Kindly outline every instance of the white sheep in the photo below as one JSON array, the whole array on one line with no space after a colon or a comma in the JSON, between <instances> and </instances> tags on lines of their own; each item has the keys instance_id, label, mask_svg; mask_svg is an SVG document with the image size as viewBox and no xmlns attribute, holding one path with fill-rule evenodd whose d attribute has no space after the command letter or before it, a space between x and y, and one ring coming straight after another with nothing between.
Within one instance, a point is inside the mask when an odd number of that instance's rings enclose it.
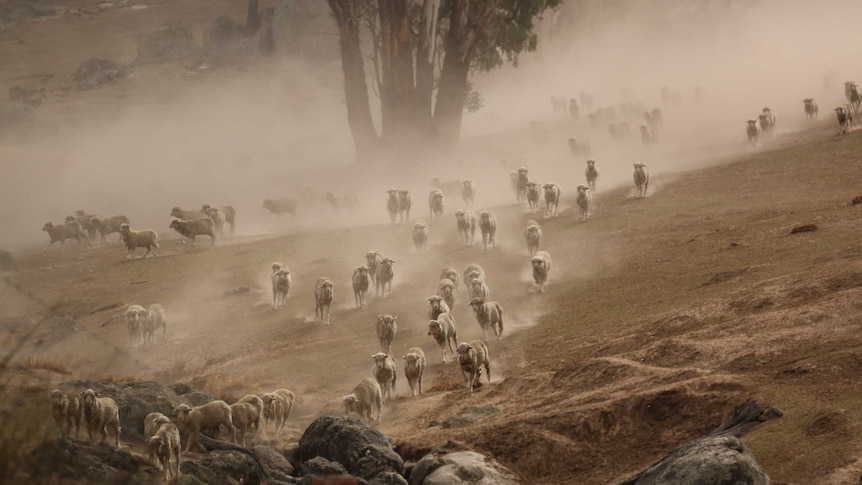
<instances>
[{"instance_id":1,"label":"white sheep","mask_svg":"<svg viewBox=\"0 0 862 485\"><path fill-rule=\"evenodd\" d=\"M143 328L144 346L149 342L155 345L155 335L158 329L161 328L163 333L163 342L166 342L166 322L165 311L162 305L156 303L151 305L147 310L146 314L143 320Z\"/></svg>"},{"instance_id":2,"label":"white sheep","mask_svg":"<svg viewBox=\"0 0 862 485\"><path fill-rule=\"evenodd\" d=\"M183 403L175 407L172 414L183 427L188 436L184 452L188 452L197 442L197 437L200 432L212 429L218 429L220 425L226 428L231 441L235 442L237 428L233 425L230 406L222 400L216 400L193 408Z\"/></svg>"},{"instance_id":3,"label":"white sheep","mask_svg":"<svg viewBox=\"0 0 862 485\"><path fill-rule=\"evenodd\" d=\"M247 431L253 427L253 423L259 419L260 412L251 404L247 402L238 402L230 405L230 409L232 422L236 429L236 437L235 442L245 447L246 445L246 438Z\"/></svg>"},{"instance_id":4,"label":"white sheep","mask_svg":"<svg viewBox=\"0 0 862 485\"><path fill-rule=\"evenodd\" d=\"M392 293L392 284L394 277L394 272L393 265L395 262L392 258L385 257L377 267L377 272L375 280L376 292L377 296L386 296L386 291L388 287L390 297Z\"/></svg>"},{"instance_id":5,"label":"white sheep","mask_svg":"<svg viewBox=\"0 0 862 485\"><path fill-rule=\"evenodd\" d=\"M366 264L372 283L376 282L376 275L379 264L383 261L384 257L381 253L374 251L368 251L366 254Z\"/></svg>"},{"instance_id":6,"label":"white sheep","mask_svg":"<svg viewBox=\"0 0 862 485\"><path fill-rule=\"evenodd\" d=\"M437 189L433 189L429 194L428 202L429 206L429 219L432 220L436 217L438 219L442 216L444 209L444 204L445 198L444 194L441 190Z\"/></svg>"},{"instance_id":7,"label":"white sheep","mask_svg":"<svg viewBox=\"0 0 862 485\"><path fill-rule=\"evenodd\" d=\"M112 217L106 218L92 217L90 221L90 227L99 232L101 237L101 244L106 245L106 236L113 233L118 233L122 224L129 224L130 222L128 218L124 215L117 215ZM122 233L120 238L122 241Z\"/></svg>"},{"instance_id":8,"label":"white sheep","mask_svg":"<svg viewBox=\"0 0 862 485\"><path fill-rule=\"evenodd\" d=\"M260 429L261 422L263 418L263 404L262 399L258 396L253 394L249 394L240 399L237 403L245 403L251 405L256 411L256 415L251 418L248 423L256 432Z\"/></svg>"},{"instance_id":9,"label":"white sheep","mask_svg":"<svg viewBox=\"0 0 862 485\"><path fill-rule=\"evenodd\" d=\"M488 349L485 343L480 340L475 340L468 343L461 343L457 349L459 368L466 381L468 392L473 392L474 386L480 385L481 368L483 365L486 371L486 375L489 385L491 380L490 371L490 359Z\"/></svg>"},{"instance_id":10,"label":"white sheep","mask_svg":"<svg viewBox=\"0 0 862 485\"><path fill-rule=\"evenodd\" d=\"M55 225L51 222L46 222L41 230L49 233L50 241L44 250L45 252L54 242L61 241L61 251L64 251L65 239L76 239L79 243L80 250L84 241L90 244L89 239L85 233L80 223L74 220L60 225Z\"/></svg>"},{"instance_id":11,"label":"white sheep","mask_svg":"<svg viewBox=\"0 0 862 485\"><path fill-rule=\"evenodd\" d=\"M153 436L146 439L146 448L152 460L161 468L165 470L165 481L170 482L172 477L176 480L179 476L180 454L181 448L179 431L173 423L164 423L158 429Z\"/></svg>"},{"instance_id":12,"label":"white sheep","mask_svg":"<svg viewBox=\"0 0 862 485\"><path fill-rule=\"evenodd\" d=\"M577 192L576 205L578 206L579 214L579 221L585 222L588 218L592 202L592 195L588 186L581 184L577 186Z\"/></svg>"},{"instance_id":13,"label":"white sheep","mask_svg":"<svg viewBox=\"0 0 862 485\"><path fill-rule=\"evenodd\" d=\"M587 166L585 173L586 180L591 190L594 191L596 190L596 183L599 173L595 166L595 160L586 160Z\"/></svg>"},{"instance_id":14,"label":"white sheep","mask_svg":"<svg viewBox=\"0 0 862 485\"><path fill-rule=\"evenodd\" d=\"M455 212L456 222L459 233L459 240L461 235L463 235L465 246L472 246L474 241L477 223L476 213L471 210L459 210Z\"/></svg>"},{"instance_id":15,"label":"white sheep","mask_svg":"<svg viewBox=\"0 0 862 485\"><path fill-rule=\"evenodd\" d=\"M330 323L330 312L331 306L334 296L334 285L330 279L325 277L321 277L317 279L315 286L315 292L316 304L315 313L316 317L328 324Z\"/></svg>"},{"instance_id":16,"label":"white sheep","mask_svg":"<svg viewBox=\"0 0 862 485\"><path fill-rule=\"evenodd\" d=\"M447 268L442 271L440 276L441 280L446 279L450 280L453 284L456 291L459 286L460 281L460 277L457 271L453 268Z\"/></svg>"},{"instance_id":17,"label":"white sheep","mask_svg":"<svg viewBox=\"0 0 862 485\"><path fill-rule=\"evenodd\" d=\"M177 218L185 220L193 220L201 217L199 212L194 210L185 210L175 205L170 212L170 216L173 218Z\"/></svg>"},{"instance_id":18,"label":"white sheep","mask_svg":"<svg viewBox=\"0 0 862 485\"><path fill-rule=\"evenodd\" d=\"M273 299L272 307L274 311L279 307L285 305L285 301L289 294L291 283L291 274L288 267L280 263L274 263L273 266L274 270L271 276ZM275 265L279 265L277 270Z\"/></svg>"},{"instance_id":19,"label":"white sheep","mask_svg":"<svg viewBox=\"0 0 862 485\"><path fill-rule=\"evenodd\" d=\"M487 299L490 295L490 290L483 277L477 272L475 271L470 273L471 282L469 288L469 295L471 299L476 298Z\"/></svg>"},{"instance_id":20,"label":"white sheep","mask_svg":"<svg viewBox=\"0 0 862 485\"><path fill-rule=\"evenodd\" d=\"M525 187L525 193L528 204L531 212L535 212L535 210L539 203L540 197L541 189L540 185L536 182L528 182Z\"/></svg>"},{"instance_id":21,"label":"white sheep","mask_svg":"<svg viewBox=\"0 0 862 485\"><path fill-rule=\"evenodd\" d=\"M143 340L144 318L146 314L146 309L139 305L134 304L129 306L124 315L126 319L128 337L132 348L137 348L140 340Z\"/></svg>"},{"instance_id":22,"label":"white sheep","mask_svg":"<svg viewBox=\"0 0 862 485\"><path fill-rule=\"evenodd\" d=\"M372 369L372 373L377 382L380 386L384 403L388 399L394 395L394 391L397 378L397 362L392 356L385 353L377 353L371 356L374 362Z\"/></svg>"},{"instance_id":23,"label":"white sheep","mask_svg":"<svg viewBox=\"0 0 862 485\"><path fill-rule=\"evenodd\" d=\"M474 263L470 263L465 269L463 274L464 282L465 286L467 286L469 292L469 287L475 277L471 277L471 273L477 273L481 277L484 282L485 278L485 273L483 269L480 265Z\"/></svg>"},{"instance_id":24,"label":"white sheep","mask_svg":"<svg viewBox=\"0 0 862 485\"><path fill-rule=\"evenodd\" d=\"M427 298L429 305L428 316L430 320L435 320L441 314L446 313L450 313L451 309L447 303L440 295L434 295Z\"/></svg>"},{"instance_id":25,"label":"white sheep","mask_svg":"<svg viewBox=\"0 0 862 485\"><path fill-rule=\"evenodd\" d=\"M410 218L410 214L412 207L412 196L409 190L403 189L397 190L398 210L401 222L407 222Z\"/></svg>"},{"instance_id":26,"label":"white sheep","mask_svg":"<svg viewBox=\"0 0 862 485\"><path fill-rule=\"evenodd\" d=\"M144 418L144 438L152 437L161 426L162 424L171 423L170 418L159 412L151 412Z\"/></svg>"},{"instance_id":27,"label":"white sheep","mask_svg":"<svg viewBox=\"0 0 862 485\"><path fill-rule=\"evenodd\" d=\"M294 393L287 389L278 389L270 393L266 393L261 396L264 408L263 412L265 423L274 422L276 436L280 435L295 403L295 397Z\"/></svg>"},{"instance_id":28,"label":"white sheep","mask_svg":"<svg viewBox=\"0 0 862 485\"><path fill-rule=\"evenodd\" d=\"M649 181L649 173L647 165L643 163L634 163L634 172L633 177L638 193L638 197L643 198L647 197L647 192Z\"/></svg>"},{"instance_id":29,"label":"white sheep","mask_svg":"<svg viewBox=\"0 0 862 485\"><path fill-rule=\"evenodd\" d=\"M82 404L79 396L72 394L68 395L59 390L53 390L51 394L51 400L52 416L59 429L61 437L66 438L70 437L72 427L74 426L75 430L75 438L77 439L79 435L83 413Z\"/></svg>"},{"instance_id":30,"label":"white sheep","mask_svg":"<svg viewBox=\"0 0 862 485\"><path fill-rule=\"evenodd\" d=\"M561 188L555 183L548 183L543 186L544 192L544 199L546 203L546 217L557 217L558 206L561 198Z\"/></svg>"},{"instance_id":31,"label":"white sheep","mask_svg":"<svg viewBox=\"0 0 862 485\"><path fill-rule=\"evenodd\" d=\"M502 338L503 330L503 311L502 307L499 303L494 301L488 302L481 298L472 298L470 305L474 311L477 322L483 330L483 340L487 342L488 338L487 331L489 327L493 328L498 340Z\"/></svg>"},{"instance_id":32,"label":"white sheep","mask_svg":"<svg viewBox=\"0 0 862 485\"><path fill-rule=\"evenodd\" d=\"M541 226L534 220L527 220L524 234L528 250L531 256L535 254L541 244L542 232Z\"/></svg>"},{"instance_id":33,"label":"white sheep","mask_svg":"<svg viewBox=\"0 0 862 485\"><path fill-rule=\"evenodd\" d=\"M535 283L539 286L540 292L544 292L544 288L548 278L551 267L551 258L549 253L545 251L538 251L531 260L532 274Z\"/></svg>"},{"instance_id":34,"label":"white sheep","mask_svg":"<svg viewBox=\"0 0 862 485\"><path fill-rule=\"evenodd\" d=\"M216 238L215 225L212 219L208 217L186 221L178 218L174 218L168 227L191 240L192 247L196 248L196 243L195 241L197 236L205 235L211 237L210 246L214 246Z\"/></svg>"},{"instance_id":35,"label":"white sheep","mask_svg":"<svg viewBox=\"0 0 862 485\"><path fill-rule=\"evenodd\" d=\"M352 281L355 299L357 308L362 308L366 306L366 298L370 282L369 271L366 266L360 266L355 269L352 277Z\"/></svg>"},{"instance_id":36,"label":"white sheep","mask_svg":"<svg viewBox=\"0 0 862 485\"><path fill-rule=\"evenodd\" d=\"M387 190L388 196L386 206L387 211L390 217L392 224L396 222L399 212L398 189L391 188Z\"/></svg>"},{"instance_id":37,"label":"white sheep","mask_svg":"<svg viewBox=\"0 0 862 485\"><path fill-rule=\"evenodd\" d=\"M429 235L429 228L427 223L423 220L420 220L412 225L412 238L417 251L418 252L427 251L427 247Z\"/></svg>"},{"instance_id":38,"label":"white sheep","mask_svg":"<svg viewBox=\"0 0 862 485\"><path fill-rule=\"evenodd\" d=\"M451 352L455 353L455 348L458 344L457 333L454 318L448 313L439 315L438 320L431 320L428 325L429 330L428 335L433 337L440 347L442 351L442 361L446 364L446 351L447 345Z\"/></svg>"},{"instance_id":39,"label":"white sheep","mask_svg":"<svg viewBox=\"0 0 862 485\"><path fill-rule=\"evenodd\" d=\"M408 353L403 356L405 363L405 375L411 390L411 396L422 395L422 379L426 363L424 352L421 348L415 347L409 349Z\"/></svg>"},{"instance_id":40,"label":"white sheep","mask_svg":"<svg viewBox=\"0 0 862 485\"><path fill-rule=\"evenodd\" d=\"M157 256L156 249L160 248L157 241L158 237L157 233L153 230L133 231L128 224L121 224L119 230L122 239L128 250L128 257L131 257L134 250L140 247L146 248L147 250L143 257L144 258L152 252L154 257Z\"/></svg>"},{"instance_id":41,"label":"white sheep","mask_svg":"<svg viewBox=\"0 0 862 485\"><path fill-rule=\"evenodd\" d=\"M487 211L481 211L479 219L479 226L481 231L483 243L483 248L487 251L489 245L495 248L495 237L497 226L497 222L494 215Z\"/></svg>"},{"instance_id":42,"label":"white sheep","mask_svg":"<svg viewBox=\"0 0 862 485\"><path fill-rule=\"evenodd\" d=\"M369 421L373 420L379 423L381 416L383 401L381 387L375 379L371 378L365 378L354 387L352 393L343 397L342 402L345 408L345 415L355 412L362 418ZM372 417L376 413L376 418Z\"/></svg>"},{"instance_id":43,"label":"white sheep","mask_svg":"<svg viewBox=\"0 0 862 485\"><path fill-rule=\"evenodd\" d=\"M203 210L201 211L213 221L216 234L220 237L223 237L224 233L223 229L226 222L226 216L225 212L221 209L216 207L209 206L205 211Z\"/></svg>"},{"instance_id":44,"label":"white sheep","mask_svg":"<svg viewBox=\"0 0 862 485\"><path fill-rule=\"evenodd\" d=\"M215 207L209 204L203 204L200 212L207 215L211 208L218 209L224 213L225 221L230 227L229 231L231 236L233 236L235 232L235 224L236 210L230 205L218 207Z\"/></svg>"},{"instance_id":45,"label":"white sheep","mask_svg":"<svg viewBox=\"0 0 862 485\"><path fill-rule=\"evenodd\" d=\"M530 180L528 174L528 170L524 167L520 167L515 174L515 185L517 192L517 198L518 202L522 201L527 194L528 186L530 184ZM536 201L538 201L538 191L536 197Z\"/></svg>"},{"instance_id":46,"label":"white sheep","mask_svg":"<svg viewBox=\"0 0 862 485\"><path fill-rule=\"evenodd\" d=\"M471 180L466 180L462 182L462 198L466 208L472 208L473 206L476 193L476 188L474 182Z\"/></svg>"},{"instance_id":47,"label":"white sheep","mask_svg":"<svg viewBox=\"0 0 862 485\"><path fill-rule=\"evenodd\" d=\"M382 354L391 354L391 346L397 332L397 317L387 314L379 315L376 321L376 333Z\"/></svg>"},{"instance_id":48,"label":"white sheep","mask_svg":"<svg viewBox=\"0 0 862 485\"><path fill-rule=\"evenodd\" d=\"M451 312L454 308L454 304L456 299L456 286L449 278L445 278L440 280L438 287L438 291L437 295L443 299Z\"/></svg>"},{"instance_id":49,"label":"white sheep","mask_svg":"<svg viewBox=\"0 0 862 485\"><path fill-rule=\"evenodd\" d=\"M94 442L97 433L101 435L101 442L105 442L110 434L113 436L115 447L120 448L119 437L121 430L119 419L119 409L115 401L109 397L98 397L93 389L87 389L81 393L81 398L83 410L83 418L87 429L90 442Z\"/></svg>"}]
</instances>

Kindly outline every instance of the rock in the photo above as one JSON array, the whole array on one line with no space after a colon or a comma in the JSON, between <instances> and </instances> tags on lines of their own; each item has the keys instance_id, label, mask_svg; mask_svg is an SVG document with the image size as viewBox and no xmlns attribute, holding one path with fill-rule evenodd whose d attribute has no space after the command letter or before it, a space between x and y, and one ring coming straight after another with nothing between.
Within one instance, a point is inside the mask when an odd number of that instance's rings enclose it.
<instances>
[{"instance_id":1,"label":"rock","mask_svg":"<svg viewBox=\"0 0 862 485\"><path fill-rule=\"evenodd\" d=\"M27 87L16 86L12 86L9 91L9 101L19 101L31 106L40 106L43 100L46 95L46 91L44 87L39 89Z\"/></svg>"},{"instance_id":2,"label":"rock","mask_svg":"<svg viewBox=\"0 0 862 485\"><path fill-rule=\"evenodd\" d=\"M479 453L470 451L450 452L443 450L436 450L423 457L415 466L410 474L409 485L513 485L521 483L519 478L512 472L493 460Z\"/></svg>"},{"instance_id":3,"label":"rock","mask_svg":"<svg viewBox=\"0 0 862 485\"><path fill-rule=\"evenodd\" d=\"M814 224L807 224L803 225L797 226L791 230L790 234L796 234L806 232L812 232L817 230L819 228Z\"/></svg>"},{"instance_id":4,"label":"rock","mask_svg":"<svg viewBox=\"0 0 862 485\"><path fill-rule=\"evenodd\" d=\"M247 44L244 34L243 28L228 16L222 15L215 20L213 24L206 32L203 39L203 49L207 60L214 64L230 62L237 60L244 51Z\"/></svg>"},{"instance_id":5,"label":"rock","mask_svg":"<svg viewBox=\"0 0 862 485\"><path fill-rule=\"evenodd\" d=\"M457 428L469 426L488 417L501 411L499 408L494 406L481 406L467 409L462 415L448 417L442 424L442 428Z\"/></svg>"},{"instance_id":6,"label":"rock","mask_svg":"<svg viewBox=\"0 0 862 485\"><path fill-rule=\"evenodd\" d=\"M137 35L137 46L138 62L150 63L155 62L166 62L186 59L200 54L200 48L196 42L189 27L180 22L173 21L166 24L160 28Z\"/></svg>"},{"instance_id":7,"label":"rock","mask_svg":"<svg viewBox=\"0 0 862 485\"><path fill-rule=\"evenodd\" d=\"M55 316L51 322L51 327L52 335L56 338L64 338L81 330L77 323L73 318L66 316Z\"/></svg>"},{"instance_id":8,"label":"rock","mask_svg":"<svg viewBox=\"0 0 862 485\"><path fill-rule=\"evenodd\" d=\"M332 476L322 477L311 475L307 475L297 482L297 485L367 485L370 483L360 478L347 475L343 476Z\"/></svg>"},{"instance_id":9,"label":"rock","mask_svg":"<svg viewBox=\"0 0 862 485\"><path fill-rule=\"evenodd\" d=\"M168 388L172 390L176 394L180 396L185 394L189 394L195 392L189 385L182 383L174 383L166 386Z\"/></svg>"},{"instance_id":10,"label":"rock","mask_svg":"<svg viewBox=\"0 0 862 485\"><path fill-rule=\"evenodd\" d=\"M271 477L276 480L286 481L292 479L296 474L296 470L284 456L272 448L265 446L254 446L252 451L260 464Z\"/></svg>"},{"instance_id":11,"label":"rock","mask_svg":"<svg viewBox=\"0 0 862 485\"><path fill-rule=\"evenodd\" d=\"M215 400L215 397L205 393L201 392L194 391L189 393L178 396L178 402L184 402L188 404L193 407L202 405Z\"/></svg>"},{"instance_id":12,"label":"rock","mask_svg":"<svg viewBox=\"0 0 862 485\"><path fill-rule=\"evenodd\" d=\"M318 418L308 426L300 440L296 455L300 462L305 462L319 456L340 463L352 475L365 479L371 484L382 485L406 485L407 483L400 474L403 473L403 460L392 448L388 440L378 431L369 427L357 417L332 416L323 416Z\"/></svg>"},{"instance_id":13,"label":"rock","mask_svg":"<svg viewBox=\"0 0 862 485\"><path fill-rule=\"evenodd\" d=\"M239 451L225 450L217 450L209 453L200 461L200 465L216 472L219 476L234 479L242 483L259 483L267 478L253 458L247 454Z\"/></svg>"},{"instance_id":14,"label":"rock","mask_svg":"<svg viewBox=\"0 0 862 485\"><path fill-rule=\"evenodd\" d=\"M129 451L114 448L106 444L93 445L60 438L41 443L28 454L34 466L29 472L29 479L38 481L42 478L54 478L61 476L66 480L84 483L129 483L139 471L143 463L139 463Z\"/></svg>"},{"instance_id":15,"label":"rock","mask_svg":"<svg viewBox=\"0 0 862 485\"><path fill-rule=\"evenodd\" d=\"M180 466L181 478L184 476L191 476L201 482L211 485L239 485L241 482L232 478L223 476L201 464L191 461L183 461Z\"/></svg>"},{"instance_id":16,"label":"rock","mask_svg":"<svg viewBox=\"0 0 862 485\"><path fill-rule=\"evenodd\" d=\"M75 82L75 86L78 91L94 89L100 86L116 82L119 79L126 76L130 72L128 68L109 60L96 58L95 57L87 60L80 64L76 70L73 77Z\"/></svg>"},{"instance_id":17,"label":"rock","mask_svg":"<svg viewBox=\"0 0 862 485\"><path fill-rule=\"evenodd\" d=\"M9 252L4 250L0 250L0 271L10 271L16 269L17 263L13 255Z\"/></svg>"},{"instance_id":18,"label":"rock","mask_svg":"<svg viewBox=\"0 0 862 485\"><path fill-rule=\"evenodd\" d=\"M303 463L302 468L303 472L308 475L327 476L339 476L348 474L346 469L340 463L330 461L322 457L318 456Z\"/></svg>"}]
</instances>

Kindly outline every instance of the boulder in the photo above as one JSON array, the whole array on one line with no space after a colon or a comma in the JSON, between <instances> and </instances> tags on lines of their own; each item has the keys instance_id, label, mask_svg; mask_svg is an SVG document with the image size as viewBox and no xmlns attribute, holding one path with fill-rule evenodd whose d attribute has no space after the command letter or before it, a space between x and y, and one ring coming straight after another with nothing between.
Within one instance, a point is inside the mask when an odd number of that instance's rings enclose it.
<instances>
[{"instance_id":1,"label":"boulder","mask_svg":"<svg viewBox=\"0 0 862 485\"><path fill-rule=\"evenodd\" d=\"M94 445L60 438L40 443L28 454L28 462L33 465L28 474L30 479L39 482L43 479L62 477L66 480L83 483L129 483L145 464L140 462L127 450L114 448L106 443Z\"/></svg>"},{"instance_id":2,"label":"boulder","mask_svg":"<svg viewBox=\"0 0 862 485\"><path fill-rule=\"evenodd\" d=\"M73 76L76 89L80 91L94 89L102 85L114 83L119 79L128 75L129 69L115 62L108 60L93 57L85 61L78 66Z\"/></svg>"},{"instance_id":3,"label":"boulder","mask_svg":"<svg viewBox=\"0 0 862 485\"><path fill-rule=\"evenodd\" d=\"M499 408L494 406L479 406L477 407L470 408L460 415L455 416L451 416L444 421L442 425L443 428L457 428L469 426L488 417L501 411Z\"/></svg>"},{"instance_id":4,"label":"boulder","mask_svg":"<svg viewBox=\"0 0 862 485\"><path fill-rule=\"evenodd\" d=\"M0 271L10 271L16 269L17 265L16 259L14 257L10 252L0 249Z\"/></svg>"},{"instance_id":5,"label":"boulder","mask_svg":"<svg viewBox=\"0 0 862 485\"><path fill-rule=\"evenodd\" d=\"M18 101L31 106L40 106L46 94L46 89L43 87L38 89L30 87L12 86L9 91L9 101Z\"/></svg>"},{"instance_id":6,"label":"boulder","mask_svg":"<svg viewBox=\"0 0 862 485\"><path fill-rule=\"evenodd\" d=\"M407 483L401 475L404 466L401 458L392 448L388 440L378 431L369 427L358 417L333 416L323 416L318 418L308 426L302 436L295 454L299 461L304 463L316 457L340 463L350 474L364 479L374 485L406 485Z\"/></svg>"},{"instance_id":7,"label":"boulder","mask_svg":"<svg viewBox=\"0 0 862 485\"><path fill-rule=\"evenodd\" d=\"M272 448L265 446L254 446L252 451L262 468L275 480L288 481L296 475L296 471L287 459L277 451Z\"/></svg>"},{"instance_id":8,"label":"boulder","mask_svg":"<svg viewBox=\"0 0 862 485\"><path fill-rule=\"evenodd\" d=\"M260 483L268 478L255 461L249 454L238 451L228 450L216 450L207 454L200 462L200 466L204 467L214 472L223 478L230 478L236 480L240 483Z\"/></svg>"},{"instance_id":9,"label":"boulder","mask_svg":"<svg viewBox=\"0 0 862 485\"><path fill-rule=\"evenodd\" d=\"M176 61L192 57L200 54L200 47L195 41L190 28L181 22L174 21L168 23L157 29L139 34L137 38L137 46L138 62L150 63Z\"/></svg>"},{"instance_id":10,"label":"boulder","mask_svg":"<svg viewBox=\"0 0 862 485\"><path fill-rule=\"evenodd\" d=\"M187 477L194 477L195 480L189 479L185 479L191 484L202 482L211 485L239 485L241 482L235 479L220 474L199 463L186 460L181 463L180 468L180 478Z\"/></svg>"},{"instance_id":11,"label":"boulder","mask_svg":"<svg viewBox=\"0 0 862 485\"><path fill-rule=\"evenodd\" d=\"M519 478L512 472L493 460L479 453L470 451L450 452L443 450L435 450L425 456L414 466L409 478L409 485L515 485L521 483Z\"/></svg>"},{"instance_id":12,"label":"boulder","mask_svg":"<svg viewBox=\"0 0 862 485\"><path fill-rule=\"evenodd\" d=\"M231 62L239 59L244 52L247 45L248 44L244 36L244 29L228 16L222 15L215 20L213 24L206 32L203 39L203 49L207 60L213 64Z\"/></svg>"},{"instance_id":13,"label":"boulder","mask_svg":"<svg viewBox=\"0 0 862 485\"><path fill-rule=\"evenodd\" d=\"M302 464L302 471L307 475L313 475L325 477L328 476L340 476L348 474L344 466L337 462L333 462L319 456L317 456L307 461Z\"/></svg>"}]
</instances>

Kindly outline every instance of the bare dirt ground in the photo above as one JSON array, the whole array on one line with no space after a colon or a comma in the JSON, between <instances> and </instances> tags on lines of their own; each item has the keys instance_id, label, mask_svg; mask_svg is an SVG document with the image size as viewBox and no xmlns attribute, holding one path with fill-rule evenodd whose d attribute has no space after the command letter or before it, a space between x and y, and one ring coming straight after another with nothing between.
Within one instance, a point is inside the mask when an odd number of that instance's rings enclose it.
<instances>
[{"instance_id":1,"label":"bare dirt ground","mask_svg":"<svg viewBox=\"0 0 862 485\"><path fill-rule=\"evenodd\" d=\"M630 185L605 189L600 177L594 217L578 224L576 211L566 209L556 219L543 219L543 248L554 257L550 283L542 295L532 285L522 231L525 220L539 217L517 204L478 199L498 216L498 248L487 252L457 243L451 204L442 220L431 222L431 247L427 254L415 254L406 223L295 228L289 222L276 226L280 234L247 234L195 249L168 236L166 213L158 229L164 236L158 258L128 259L113 235L107 248L43 252L34 245L17 253L18 269L5 275L0 288L0 334L8 343L20 336L23 323L46 310L23 290L36 294L54 314L73 316L83 330L65 339L52 339L50 329L39 325L20 354L21 363L29 357L64 362L73 375L23 373L25 386L79 378L177 380L228 399L288 386L301 398L286 439L296 439L311 420L323 413L341 413L340 398L371 371L371 354L379 351L373 326L379 313L398 315L399 331L392 350L398 358L415 345L423 348L429 360L423 396L411 399L403 376L379 426L408 461L451 440L494 457L532 483L608 484L634 473L677 446L714 429L732 406L750 398L782 408L786 416L746 435L745 441L776 483L858 483L862 391L858 390L862 277L860 238L861 208L848 203L860 190L862 134L857 131L841 137L825 122L804 132L780 137L769 148L694 171L653 176L650 198L635 199ZM505 309L505 338L489 343L493 382L468 395L455 364L441 364L439 347L427 336L426 297L434 293L442 268L462 269L471 262L484 267L493 296ZM378 250L396 260L393 297L370 298L368 309L355 310L349 278L367 250ZM164 304L168 314L168 341L151 349L129 349L123 321L111 318L130 304ZM274 312L270 307L269 264L283 260L292 270L293 285L286 307ZM313 284L319 275L333 278L336 297L330 326L314 319ZM462 286L454 312L461 342L481 338ZM442 421L471 407L493 405L501 411L465 428L443 428ZM59 111L98 97L94 92L60 103ZM417 194L413 218L425 216L424 191ZM3 35L60 35L17 27ZM575 180L561 178L570 208ZM790 235L792 227L811 223L817 231ZM224 2L218 7L241 17L236 3ZM382 199L366 203L367 210L385 210ZM629 162L607 170L627 173ZM27 414L23 410L2 415L9 419ZM104 16L85 20L96 26Z\"/></svg>"}]
</instances>

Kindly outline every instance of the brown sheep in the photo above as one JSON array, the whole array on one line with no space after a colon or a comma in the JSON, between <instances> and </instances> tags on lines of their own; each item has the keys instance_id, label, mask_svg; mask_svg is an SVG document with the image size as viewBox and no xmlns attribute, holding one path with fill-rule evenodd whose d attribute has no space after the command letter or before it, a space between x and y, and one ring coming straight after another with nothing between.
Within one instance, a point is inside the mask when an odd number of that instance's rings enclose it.
<instances>
[{"instance_id":1,"label":"brown sheep","mask_svg":"<svg viewBox=\"0 0 862 485\"><path fill-rule=\"evenodd\" d=\"M192 246L196 248L195 239L198 236L205 235L211 237L210 245L214 247L216 238L215 229L215 225L211 218L206 217L201 219L189 220L174 218L168 227L172 229L191 240Z\"/></svg>"}]
</instances>

